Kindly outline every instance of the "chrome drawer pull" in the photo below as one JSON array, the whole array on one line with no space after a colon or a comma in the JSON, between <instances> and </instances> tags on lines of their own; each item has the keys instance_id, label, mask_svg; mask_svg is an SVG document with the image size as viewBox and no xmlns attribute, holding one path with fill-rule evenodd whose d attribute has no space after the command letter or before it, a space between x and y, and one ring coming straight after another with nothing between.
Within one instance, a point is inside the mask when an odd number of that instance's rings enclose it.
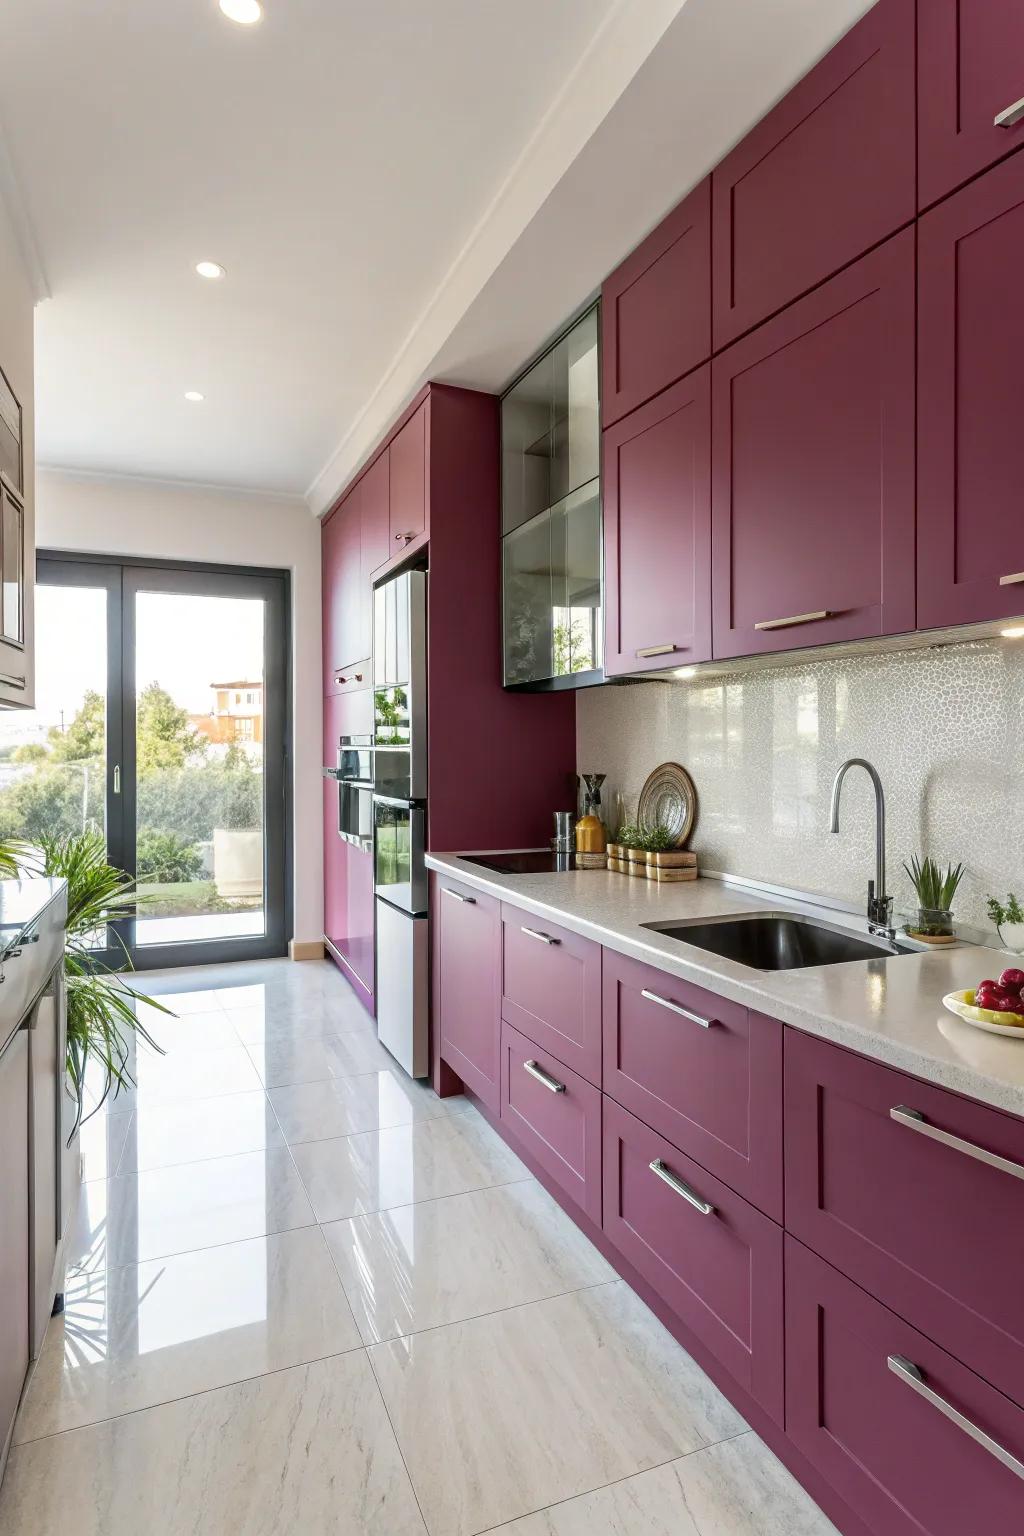
<instances>
[{"instance_id":1,"label":"chrome drawer pull","mask_svg":"<svg viewBox=\"0 0 1024 1536\"><path fill-rule=\"evenodd\" d=\"M448 887L442 887L442 893L464 904L476 904L476 898L471 896L464 895L453 889Z\"/></svg>"},{"instance_id":2,"label":"chrome drawer pull","mask_svg":"<svg viewBox=\"0 0 1024 1536\"><path fill-rule=\"evenodd\" d=\"M687 648L678 646L671 642L648 647L636 649L635 654L637 658L649 658L673 653L677 650Z\"/></svg>"},{"instance_id":3,"label":"chrome drawer pull","mask_svg":"<svg viewBox=\"0 0 1024 1536\"><path fill-rule=\"evenodd\" d=\"M999 586L1010 586L1024 583L1024 572L1017 572L999 577Z\"/></svg>"},{"instance_id":4,"label":"chrome drawer pull","mask_svg":"<svg viewBox=\"0 0 1024 1536\"><path fill-rule=\"evenodd\" d=\"M835 616L831 611L822 610L786 617L756 622L753 627L755 631L769 631L824 620Z\"/></svg>"},{"instance_id":5,"label":"chrome drawer pull","mask_svg":"<svg viewBox=\"0 0 1024 1536\"><path fill-rule=\"evenodd\" d=\"M985 1164L1024 1181L1024 1166L995 1154L929 1123L921 1112L903 1105L890 1108L890 1117L902 1125Z\"/></svg>"},{"instance_id":6,"label":"chrome drawer pull","mask_svg":"<svg viewBox=\"0 0 1024 1536\"><path fill-rule=\"evenodd\" d=\"M550 946L554 946L560 944L560 940L543 932L526 926L522 926L521 931L524 935Z\"/></svg>"},{"instance_id":7,"label":"chrome drawer pull","mask_svg":"<svg viewBox=\"0 0 1024 1536\"><path fill-rule=\"evenodd\" d=\"M889 1355L887 1359L888 1368L901 1380L1017 1476L1024 1481L1024 1464L984 1431L961 1413L948 1401L929 1387L925 1380L923 1371L910 1360L898 1355Z\"/></svg>"},{"instance_id":8,"label":"chrome drawer pull","mask_svg":"<svg viewBox=\"0 0 1024 1536\"><path fill-rule=\"evenodd\" d=\"M709 1029L716 1021L699 1015L647 989L642 989L641 997L670 1011L705 1029Z\"/></svg>"},{"instance_id":9,"label":"chrome drawer pull","mask_svg":"<svg viewBox=\"0 0 1024 1536\"><path fill-rule=\"evenodd\" d=\"M1024 119L1024 97L999 113L994 119L994 126L1006 128L1013 127Z\"/></svg>"},{"instance_id":10,"label":"chrome drawer pull","mask_svg":"<svg viewBox=\"0 0 1024 1536\"><path fill-rule=\"evenodd\" d=\"M523 1063L524 1070L548 1090L556 1094L562 1094L566 1092L566 1085L560 1082L541 1068L536 1061L530 1059Z\"/></svg>"},{"instance_id":11,"label":"chrome drawer pull","mask_svg":"<svg viewBox=\"0 0 1024 1536\"><path fill-rule=\"evenodd\" d=\"M680 1196L703 1215L715 1215L715 1207L701 1198L697 1193L676 1176L662 1159L658 1158L649 1163L650 1170L658 1177L675 1193Z\"/></svg>"}]
</instances>

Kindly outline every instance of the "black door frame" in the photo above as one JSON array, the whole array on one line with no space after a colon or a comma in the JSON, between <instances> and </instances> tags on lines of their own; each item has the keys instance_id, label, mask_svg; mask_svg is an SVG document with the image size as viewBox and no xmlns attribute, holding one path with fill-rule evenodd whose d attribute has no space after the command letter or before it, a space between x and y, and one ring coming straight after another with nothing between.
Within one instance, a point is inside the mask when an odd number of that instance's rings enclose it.
<instances>
[{"instance_id":1,"label":"black door frame","mask_svg":"<svg viewBox=\"0 0 1024 1536\"><path fill-rule=\"evenodd\" d=\"M291 669L290 574L287 570L42 550L37 553L37 580L50 585L104 586L108 593L106 819L110 861L131 872L135 869L136 805L135 758L135 598L140 591L260 598L264 601L264 894L265 931L263 935L143 945L135 943L135 919L115 923L102 959L116 967L125 965L126 952L136 970L147 970L285 956L292 927L293 900L292 857Z\"/></svg>"}]
</instances>

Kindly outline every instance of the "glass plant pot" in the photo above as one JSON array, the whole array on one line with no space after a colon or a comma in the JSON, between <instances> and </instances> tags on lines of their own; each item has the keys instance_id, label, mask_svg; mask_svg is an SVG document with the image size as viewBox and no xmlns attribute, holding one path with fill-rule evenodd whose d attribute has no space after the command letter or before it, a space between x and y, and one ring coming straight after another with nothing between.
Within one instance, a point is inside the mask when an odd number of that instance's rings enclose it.
<instances>
[{"instance_id":1,"label":"glass plant pot","mask_svg":"<svg viewBox=\"0 0 1024 1536\"><path fill-rule=\"evenodd\" d=\"M997 931L1001 946L1005 949L1017 955L1024 954L1024 923L1005 922L998 926Z\"/></svg>"},{"instance_id":2,"label":"glass plant pot","mask_svg":"<svg viewBox=\"0 0 1024 1536\"><path fill-rule=\"evenodd\" d=\"M925 938L939 939L954 937L953 915L951 911L918 907L912 931Z\"/></svg>"}]
</instances>

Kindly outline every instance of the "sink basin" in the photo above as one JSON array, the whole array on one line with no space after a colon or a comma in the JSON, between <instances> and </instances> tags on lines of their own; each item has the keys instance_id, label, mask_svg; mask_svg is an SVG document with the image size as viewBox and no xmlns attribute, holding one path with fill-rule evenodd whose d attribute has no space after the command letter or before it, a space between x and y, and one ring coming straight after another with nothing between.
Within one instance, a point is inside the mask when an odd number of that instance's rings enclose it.
<instances>
[{"instance_id":1,"label":"sink basin","mask_svg":"<svg viewBox=\"0 0 1024 1536\"><path fill-rule=\"evenodd\" d=\"M649 923L642 926L758 970L781 971L853 961L886 958L913 953L910 949L890 944L883 939L851 934L847 931L800 915L781 913L757 913L704 921Z\"/></svg>"}]
</instances>

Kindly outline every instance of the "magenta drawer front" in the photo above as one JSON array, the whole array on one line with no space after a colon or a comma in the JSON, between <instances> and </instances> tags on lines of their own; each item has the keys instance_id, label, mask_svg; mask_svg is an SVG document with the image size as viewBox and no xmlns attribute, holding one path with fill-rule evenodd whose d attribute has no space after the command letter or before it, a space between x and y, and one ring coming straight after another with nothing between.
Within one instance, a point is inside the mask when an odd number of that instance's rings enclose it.
<instances>
[{"instance_id":1,"label":"magenta drawer front","mask_svg":"<svg viewBox=\"0 0 1024 1536\"><path fill-rule=\"evenodd\" d=\"M439 874L432 878L432 915L434 947L434 1027L439 1033L441 1057L491 1109L497 1111L500 1103L500 998L499 987L500 903L494 898Z\"/></svg>"},{"instance_id":2,"label":"magenta drawer front","mask_svg":"<svg viewBox=\"0 0 1024 1536\"><path fill-rule=\"evenodd\" d=\"M502 1017L597 1087L601 1082L601 946L504 903L502 907Z\"/></svg>"},{"instance_id":3,"label":"magenta drawer front","mask_svg":"<svg viewBox=\"0 0 1024 1536\"><path fill-rule=\"evenodd\" d=\"M634 960L605 949L603 964L604 1091L776 1220L782 1220L782 1025Z\"/></svg>"},{"instance_id":4,"label":"magenta drawer front","mask_svg":"<svg viewBox=\"0 0 1024 1536\"><path fill-rule=\"evenodd\" d=\"M606 1096L604 1100L604 1229L606 1236L732 1375L781 1424L783 1420L782 1229Z\"/></svg>"},{"instance_id":5,"label":"magenta drawer front","mask_svg":"<svg viewBox=\"0 0 1024 1536\"><path fill-rule=\"evenodd\" d=\"M601 1096L599 1090L504 1022L501 1034L501 1121L558 1185L599 1225L601 1220Z\"/></svg>"},{"instance_id":6,"label":"magenta drawer front","mask_svg":"<svg viewBox=\"0 0 1024 1536\"><path fill-rule=\"evenodd\" d=\"M793 1442L876 1536L984 1536L1020 1531L1024 1522L1024 1411L791 1238L786 1238L786 1430Z\"/></svg>"},{"instance_id":7,"label":"magenta drawer front","mask_svg":"<svg viewBox=\"0 0 1024 1536\"><path fill-rule=\"evenodd\" d=\"M1024 1403L1024 1132L1023 1122L789 1029L785 1039L786 1229L1017 1401Z\"/></svg>"}]
</instances>

